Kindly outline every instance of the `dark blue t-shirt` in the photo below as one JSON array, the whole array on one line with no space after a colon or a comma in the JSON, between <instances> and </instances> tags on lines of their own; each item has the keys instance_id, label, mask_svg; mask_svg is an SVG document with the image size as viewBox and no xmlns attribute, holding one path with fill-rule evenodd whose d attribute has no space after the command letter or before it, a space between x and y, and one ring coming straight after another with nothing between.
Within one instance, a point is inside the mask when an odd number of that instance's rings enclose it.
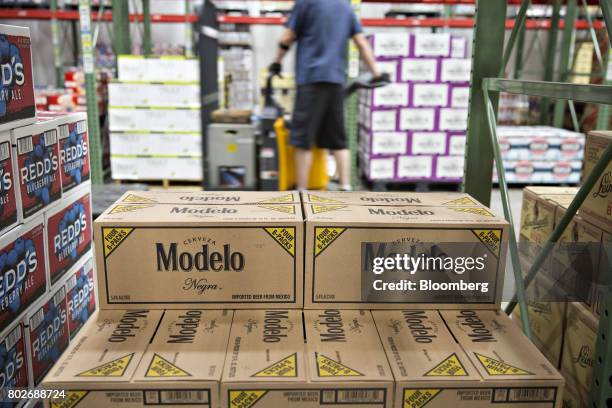
<instances>
[{"instance_id":1,"label":"dark blue t-shirt","mask_svg":"<svg viewBox=\"0 0 612 408\"><path fill-rule=\"evenodd\" d=\"M286 26L296 33L297 41L296 80L298 85L321 82L344 84L346 75L347 41L362 30L361 25L353 11L348 0L296 0L294 7Z\"/></svg>"}]
</instances>

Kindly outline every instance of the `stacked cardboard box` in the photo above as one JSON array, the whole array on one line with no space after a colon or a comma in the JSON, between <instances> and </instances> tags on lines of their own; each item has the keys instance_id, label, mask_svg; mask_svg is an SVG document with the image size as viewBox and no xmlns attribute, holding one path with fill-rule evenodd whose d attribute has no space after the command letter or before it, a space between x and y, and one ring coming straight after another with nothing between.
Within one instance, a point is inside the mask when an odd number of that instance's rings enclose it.
<instances>
[{"instance_id":1,"label":"stacked cardboard box","mask_svg":"<svg viewBox=\"0 0 612 408\"><path fill-rule=\"evenodd\" d=\"M3 76L12 78L2 97L9 95L2 103L4 115L0 119L1 212L0 217L0 341L2 345L3 368L0 395L5 398L4 393L10 388L24 388L37 386L61 353L95 309L93 259L90 250L93 224L91 219L88 140L86 115L82 113L68 114L40 112L35 117L35 104L31 72L32 68L29 31L18 27L0 26L0 32L6 40L13 65L10 69L3 67ZM20 406L26 400L22 400L8 406Z\"/></svg>"},{"instance_id":2,"label":"stacked cardboard box","mask_svg":"<svg viewBox=\"0 0 612 408\"><path fill-rule=\"evenodd\" d=\"M123 55L118 57L118 80L112 82L109 87L109 119L111 134L111 166L113 178L135 180L202 180L202 157L200 109L199 72L197 60L174 57L147 58Z\"/></svg>"},{"instance_id":3,"label":"stacked cardboard box","mask_svg":"<svg viewBox=\"0 0 612 408\"><path fill-rule=\"evenodd\" d=\"M583 134L562 129L542 126L498 126L497 131L508 184L509 183L550 184L577 184L580 179L580 174L584 152L584 142L585 138Z\"/></svg>"},{"instance_id":4,"label":"stacked cardboard box","mask_svg":"<svg viewBox=\"0 0 612 408\"><path fill-rule=\"evenodd\" d=\"M96 221L98 278L101 283L101 310L95 320L88 323L44 380L42 387L65 392L45 404L141 407L156 404L237 408L276 407L313 408L323 406L373 408L447 406L450 401L469 406L499 405L503 407L559 407L563 379L537 351L499 309L508 226L470 196L458 193L338 193L252 192L153 191L126 193ZM448 278L445 284L487 282L489 290L474 296L471 289L459 290L453 296L400 290L388 299L369 294L370 252L381 258L414 246L424 257L437 252L447 259L483 256L482 271L466 270L454 277L458 264L435 272ZM417 358L409 354L419 352L430 343L435 344L424 352L431 360L424 379L405 370ZM390 244L388 249L363 247L361 243L376 245ZM429 278L424 269L411 279ZM453 248L452 244L471 245L469 250ZM388 285L402 280L382 276ZM362 308L397 310L371 312ZM213 310L226 307L237 311Z\"/></svg>"},{"instance_id":5,"label":"stacked cardboard box","mask_svg":"<svg viewBox=\"0 0 612 408\"><path fill-rule=\"evenodd\" d=\"M410 33L402 32L377 33L369 37L379 68L391 76L392 84L381 88L360 92L360 146L362 171L369 180L419 181L437 181L458 182L462 179L471 67L471 61L467 56L467 39L445 33Z\"/></svg>"}]
</instances>

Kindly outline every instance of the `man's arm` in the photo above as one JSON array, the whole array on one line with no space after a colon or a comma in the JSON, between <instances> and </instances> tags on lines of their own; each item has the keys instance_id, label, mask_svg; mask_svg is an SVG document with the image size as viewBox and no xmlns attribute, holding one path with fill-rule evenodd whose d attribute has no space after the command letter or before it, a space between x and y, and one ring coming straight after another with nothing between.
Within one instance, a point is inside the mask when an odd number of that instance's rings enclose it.
<instances>
[{"instance_id":1,"label":"man's arm","mask_svg":"<svg viewBox=\"0 0 612 408\"><path fill-rule=\"evenodd\" d=\"M274 60L275 63L281 63L284 57L290 49L291 45L295 42L296 38L294 31L288 28L284 28L281 38L278 44L276 56Z\"/></svg>"},{"instance_id":2,"label":"man's arm","mask_svg":"<svg viewBox=\"0 0 612 408\"><path fill-rule=\"evenodd\" d=\"M376 78L380 76L380 72L377 67L371 46L362 32L359 32L352 37L353 41L359 51L360 55L371 74Z\"/></svg>"}]
</instances>

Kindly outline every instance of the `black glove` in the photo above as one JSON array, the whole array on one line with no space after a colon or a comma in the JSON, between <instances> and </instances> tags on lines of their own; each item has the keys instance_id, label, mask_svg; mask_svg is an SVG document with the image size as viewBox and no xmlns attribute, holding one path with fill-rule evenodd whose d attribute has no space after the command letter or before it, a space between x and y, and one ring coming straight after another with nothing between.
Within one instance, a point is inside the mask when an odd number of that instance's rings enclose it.
<instances>
[{"instance_id":1,"label":"black glove","mask_svg":"<svg viewBox=\"0 0 612 408\"><path fill-rule=\"evenodd\" d=\"M276 75L280 76L282 71L282 67L281 63L277 62L273 62L269 67L269 73L272 75Z\"/></svg>"},{"instance_id":2,"label":"black glove","mask_svg":"<svg viewBox=\"0 0 612 408\"><path fill-rule=\"evenodd\" d=\"M372 78L371 82L374 83L391 83L390 76L388 73L383 73L378 76L373 78Z\"/></svg>"}]
</instances>

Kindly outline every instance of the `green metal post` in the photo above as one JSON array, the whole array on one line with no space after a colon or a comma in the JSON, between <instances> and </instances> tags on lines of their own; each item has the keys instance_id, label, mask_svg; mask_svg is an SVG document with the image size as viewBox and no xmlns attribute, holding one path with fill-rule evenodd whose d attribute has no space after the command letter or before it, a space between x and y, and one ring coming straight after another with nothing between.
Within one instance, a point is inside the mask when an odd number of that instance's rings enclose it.
<instances>
[{"instance_id":1,"label":"green metal post","mask_svg":"<svg viewBox=\"0 0 612 408\"><path fill-rule=\"evenodd\" d=\"M143 0L143 49L144 55L152 55L151 29L150 0Z\"/></svg>"},{"instance_id":2,"label":"green metal post","mask_svg":"<svg viewBox=\"0 0 612 408\"><path fill-rule=\"evenodd\" d=\"M509 248L512 264L519 305L523 331L527 337L531 339L531 332L529 322L525 291L523 284L518 248L514 227L514 221L510 205L510 201L502 158L496 131L496 120L495 111L491 102L488 89L483 89L483 95L485 100L486 108L487 121L490 138L490 142L493 148L494 156L505 217L509 224Z\"/></svg>"},{"instance_id":3,"label":"green metal post","mask_svg":"<svg viewBox=\"0 0 612 408\"><path fill-rule=\"evenodd\" d=\"M503 51L500 45L504 43L507 0L477 0L476 5L473 48L472 55L472 67L470 96L463 190L487 206L490 204L491 197L493 168L493 153L488 133L489 132L486 120L485 101L481 90L483 78L496 76L502 68L502 55ZM493 109L497 110L498 96L496 95L491 98Z\"/></svg>"},{"instance_id":4,"label":"green metal post","mask_svg":"<svg viewBox=\"0 0 612 408\"><path fill-rule=\"evenodd\" d=\"M523 68L524 55L523 53L525 45L526 28L526 24L524 21L518 34L516 49L514 65L514 72L513 76L516 80L521 77Z\"/></svg>"},{"instance_id":5,"label":"green metal post","mask_svg":"<svg viewBox=\"0 0 612 408\"><path fill-rule=\"evenodd\" d=\"M555 58L557 45L558 29L560 17L561 0L553 0L553 8L551 20L551 26L549 32L547 43L545 61L543 80L549 82L554 81L554 76ZM540 124L544 125L548 125L550 120L550 99L546 98L541 99L540 116Z\"/></svg>"},{"instance_id":6,"label":"green metal post","mask_svg":"<svg viewBox=\"0 0 612 408\"><path fill-rule=\"evenodd\" d=\"M345 123L350 155L350 183L355 190L359 185L358 156L358 96L354 93L346 100L345 109ZM348 75L349 79L353 79L359 76L359 53L352 41L349 45L348 56ZM353 8L358 17L360 14L361 4L361 0L349 0Z\"/></svg>"},{"instance_id":7,"label":"green metal post","mask_svg":"<svg viewBox=\"0 0 612 408\"><path fill-rule=\"evenodd\" d=\"M81 53L83 60L83 67L85 78L85 84L87 108L88 128L90 144L91 179L94 184L103 184L102 147L100 129L100 120L98 112L98 104L96 90L95 65L95 58L92 34L91 5L89 0L79 0L80 29L81 47Z\"/></svg>"},{"instance_id":8,"label":"green metal post","mask_svg":"<svg viewBox=\"0 0 612 408\"><path fill-rule=\"evenodd\" d=\"M190 0L185 0L184 4L185 8L185 17L186 21L185 26L185 56L189 58L189 57L193 57L193 30L192 25L189 21L189 16L192 12Z\"/></svg>"},{"instance_id":9,"label":"green metal post","mask_svg":"<svg viewBox=\"0 0 612 408\"><path fill-rule=\"evenodd\" d=\"M558 82L567 82L568 75L571 70L571 64L572 60L571 55L573 51L575 36L575 31L574 27L577 14L577 0L567 0L565 19L564 18L565 24L562 34L561 45L561 51L559 59L559 69ZM562 128L564 123L566 102L565 100L560 99L555 102L553 125L558 128Z\"/></svg>"},{"instance_id":10,"label":"green metal post","mask_svg":"<svg viewBox=\"0 0 612 408\"><path fill-rule=\"evenodd\" d=\"M506 45L503 57L502 68L498 76L501 77L505 77L505 71L517 38L524 29L525 25L527 10L530 4L530 0L523 0L517 16L507 44Z\"/></svg>"},{"instance_id":11,"label":"green metal post","mask_svg":"<svg viewBox=\"0 0 612 408\"><path fill-rule=\"evenodd\" d=\"M610 105L599 105L599 109L598 114L596 125L596 129L603 130L608 130L610 126L610 122L611 112ZM609 49L605 59L604 76L604 84L608 85L612 85L612 49Z\"/></svg>"},{"instance_id":12,"label":"green metal post","mask_svg":"<svg viewBox=\"0 0 612 408\"><path fill-rule=\"evenodd\" d=\"M528 288L561 236L596 183L599 178L604 172L607 166L612 160L612 144L609 144L607 148L588 176L572 201L564 215L547 240L542 249L534 261L525 278L525 288ZM512 300L508 305L505 312L509 314L513 311L517 303L517 296L514 296Z\"/></svg>"},{"instance_id":13,"label":"green metal post","mask_svg":"<svg viewBox=\"0 0 612 408\"><path fill-rule=\"evenodd\" d=\"M129 15L129 3L125 0L112 0L113 24L113 42L114 50L116 55L125 54L131 54L130 24Z\"/></svg>"},{"instance_id":14,"label":"green metal post","mask_svg":"<svg viewBox=\"0 0 612 408\"><path fill-rule=\"evenodd\" d=\"M53 56L55 75L55 86L58 88L62 88L64 83L63 79L62 64L62 55L59 36L60 38L59 31L60 31L59 24L56 14L58 8L58 4L57 0L50 0L49 4L52 17L51 18L51 30L52 40Z\"/></svg>"},{"instance_id":15,"label":"green metal post","mask_svg":"<svg viewBox=\"0 0 612 408\"><path fill-rule=\"evenodd\" d=\"M596 347L596 352L593 361L593 379L590 397L589 407L598 408L610 407L612 402L612 287L607 285L606 292L603 296Z\"/></svg>"}]
</instances>

